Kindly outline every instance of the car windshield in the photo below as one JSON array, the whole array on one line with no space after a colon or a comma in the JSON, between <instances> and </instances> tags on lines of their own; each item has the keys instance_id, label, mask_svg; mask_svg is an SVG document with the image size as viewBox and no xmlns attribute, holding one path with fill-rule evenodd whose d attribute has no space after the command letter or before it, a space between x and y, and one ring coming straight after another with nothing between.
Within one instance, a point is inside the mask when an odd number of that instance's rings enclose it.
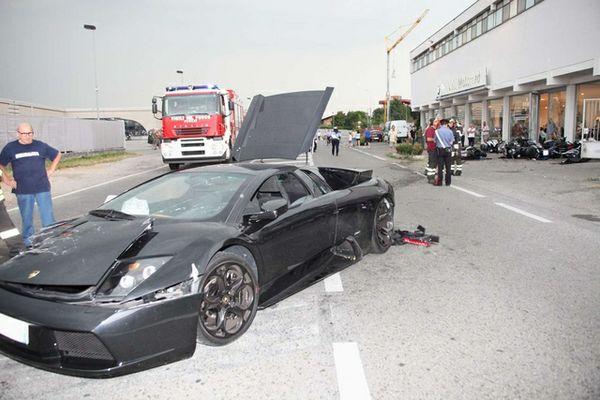
<instances>
[{"instance_id":1,"label":"car windshield","mask_svg":"<svg viewBox=\"0 0 600 400\"><path fill-rule=\"evenodd\" d=\"M139 186L111 200L95 210L94 215L98 215L98 210L115 210L119 212L135 216L148 216L196 220L207 220L221 222L225 220L242 187L243 183L251 176L247 174L216 171L187 171L182 173L168 174Z\"/></svg>"},{"instance_id":2,"label":"car windshield","mask_svg":"<svg viewBox=\"0 0 600 400\"><path fill-rule=\"evenodd\" d=\"M218 96L215 94L204 94L202 95L192 95L168 96L164 98L164 116L182 115L203 114L213 114L219 112L219 107Z\"/></svg>"}]
</instances>

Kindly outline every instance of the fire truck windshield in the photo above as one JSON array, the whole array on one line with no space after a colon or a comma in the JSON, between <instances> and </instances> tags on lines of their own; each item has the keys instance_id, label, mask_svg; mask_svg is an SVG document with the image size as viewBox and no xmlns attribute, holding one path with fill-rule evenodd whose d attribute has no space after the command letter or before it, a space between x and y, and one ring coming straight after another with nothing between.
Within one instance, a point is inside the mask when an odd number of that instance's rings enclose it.
<instances>
[{"instance_id":1,"label":"fire truck windshield","mask_svg":"<svg viewBox=\"0 0 600 400\"><path fill-rule=\"evenodd\" d=\"M211 114L218 113L219 107L218 95L214 94L203 94L199 95L168 96L164 98L164 116L186 115L201 114Z\"/></svg>"}]
</instances>

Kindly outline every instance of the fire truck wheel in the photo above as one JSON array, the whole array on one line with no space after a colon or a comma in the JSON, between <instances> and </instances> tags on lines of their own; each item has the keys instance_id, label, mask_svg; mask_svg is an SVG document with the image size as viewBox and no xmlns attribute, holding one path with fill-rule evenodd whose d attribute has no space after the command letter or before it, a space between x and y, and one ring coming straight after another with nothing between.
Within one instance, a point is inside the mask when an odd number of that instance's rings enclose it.
<instances>
[{"instance_id":1,"label":"fire truck wheel","mask_svg":"<svg viewBox=\"0 0 600 400\"><path fill-rule=\"evenodd\" d=\"M170 170L174 171L179 169L180 168L180 164L176 163L169 163L169 166Z\"/></svg>"}]
</instances>

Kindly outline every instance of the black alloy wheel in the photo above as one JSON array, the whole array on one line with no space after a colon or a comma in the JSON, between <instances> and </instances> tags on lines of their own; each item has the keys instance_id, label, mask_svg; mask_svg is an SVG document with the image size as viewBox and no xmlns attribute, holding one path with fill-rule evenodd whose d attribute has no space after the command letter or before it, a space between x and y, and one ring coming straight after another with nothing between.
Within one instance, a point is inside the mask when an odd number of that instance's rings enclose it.
<instances>
[{"instance_id":1,"label":"black alloy wheel","mask_svg":"<svg viewBox=\"0 0 600 400\"><path fill-rule=\"evenodd\" d=\"M392 237L394 226L394 208L392 203L388 198L384 197L380 201L375 212L372 236L372 253L384 253L389 249L392 243Z\"/></svg>"},{"instance_id":2,"label":"black alloy wheel","mask_svg":"<svg viewBox=\"0 0 600 400\"><path fill-rule=\"evenodd\" d=\"M258 281L255 273L243 258L235 254L225 252L216 254L209 264L201 282L200 291L202 297L200 305L197 339L199 343L215 346L228 344L241 336L250 326L257 312L258 300Z\"/></svg>"}]
</instances>

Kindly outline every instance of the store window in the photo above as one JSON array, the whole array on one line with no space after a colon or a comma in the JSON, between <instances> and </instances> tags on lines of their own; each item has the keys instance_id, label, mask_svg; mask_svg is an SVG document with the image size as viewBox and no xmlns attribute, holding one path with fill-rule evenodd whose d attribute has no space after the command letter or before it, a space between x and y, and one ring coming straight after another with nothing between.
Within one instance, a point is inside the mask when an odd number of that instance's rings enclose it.
<instances>
[{"instance_id":1,"label":"store window","mask_svg":"<svg viewBox=\"0 0 600 400\"><path fill-rule=\"evenodd\" d=\"M529 138L529 95L518 95L516 96L511 96L510 99L509 114L511 131L510 134L510 139L520 137L525 138Z\"/></svg>"},{"instance_id":2,"label":"store window","mask_svg":"<svg viewBox=\"0 0 600 400\"><path fill-rule=\"evenodd\" d=\"M471 122L477 130L476 140L480 139L481 128L482 124L483 106L482 102L475 103L471 103L469 104L471 116Z\"/></svg>"},{"instance_id":3,"label":"store window","mask_svg":"<svg viewBox=\"0 0 600 400\"><path fill-rule=\"evenodd\" d=\"M458 120L458 122L462 125L464 125L465 115L465 105L459 105L457 106L456 107L456 116Z\"/></svg>"},{"instance_id":4,"label":"store window","mask_svg":"<svg viewBox=\"0 0 600 400\"><path fill-rule=\"evenodd\" d=\"M584 127L583 120L583 114L584 102L586 99L586 112L587 116L586 121L585 128L592 128L595 122L600 116L600 115L590 115L591 106L600 101L600 81L591 83L577 85L577 118L575 139L579 141L582 137L582 131ZM597 102L593 100L597 98Z\"/></svg>"},{"instance_id":5,"label":"store window","mask_svg":"<svg viewBox=\"0 0 600 400\"><path fill-rule=\"evenodd\" d=\"M539 94L539 128L537 141L538 139L541 143L547 139L556 139L564 136L565 107L566 105L566 91L563 90Z\"/></svg>"},{"instance_id":6,"label":"store window","mask_svg":"<svg viewBox=\"0 0 600 400\"><path fill-rule=\"evenodd\" d=\"M503 99L495 99L493 100L488 100L488 112L487 125L489 128L489 139L495 139L500 140L502 137L503 110Z\"/></svg>"},{"instance_id":7,"label":"store window","mask_svg":"<svg viewBox=\"0 0 600 400\"><path fill-rule=\"evenodd\" d=\"M442 109L443 117L448 119L452 117L452 111L451 107L447 107Z\"/></svg>"}]
</instances>

